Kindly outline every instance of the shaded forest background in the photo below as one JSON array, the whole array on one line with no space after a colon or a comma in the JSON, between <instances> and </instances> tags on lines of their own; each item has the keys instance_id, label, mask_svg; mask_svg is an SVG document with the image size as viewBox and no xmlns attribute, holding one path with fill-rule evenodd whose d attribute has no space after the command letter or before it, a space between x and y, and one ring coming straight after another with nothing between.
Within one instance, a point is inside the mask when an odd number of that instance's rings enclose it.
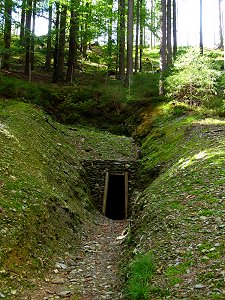
<instances>
[{"instance_id":1,"label":"shaded forest background","mask_svg":"<svg viewBox=\"0 0 225 300\"><path fill-rule=\"evenodd\" d=\"M66 81L70 82L74 80L75 70L83 67L77 63L79 59L90 60L94 63L104 64L110 74L116 74L117 78L123 81L131 75L134 67L135 72L142 70L143 50L150 42L151 48L155 47L160 35L160 20L167 19L167 40L163 56L167 52L167 59L170 64L172 58L171 33L173 25L173 54L175 55L177 50L176 33L176 1L161 1L166 4L167 10L163 11L166 7L160 5L160 1L151 0L149 4L144 0L132 1L120 0L116 2L112 0L91 2L75 0L67 1L48 1L26 0L15 2L11 0L6 0L0 2L1 26L1 33L2 37L0 46L1 54L1 68L6 70L13 69L23 69L29 80L33 71L39 67L48 72L52 72L52 78L54 82ZM43 19L48 20L48 35L35 37L35 29ZM103 37L108 41L101 48L100 45ZM96 50L93 56L92 51ZM133 60L133 50L135 51Z\"/></svg>"}]
</instances>

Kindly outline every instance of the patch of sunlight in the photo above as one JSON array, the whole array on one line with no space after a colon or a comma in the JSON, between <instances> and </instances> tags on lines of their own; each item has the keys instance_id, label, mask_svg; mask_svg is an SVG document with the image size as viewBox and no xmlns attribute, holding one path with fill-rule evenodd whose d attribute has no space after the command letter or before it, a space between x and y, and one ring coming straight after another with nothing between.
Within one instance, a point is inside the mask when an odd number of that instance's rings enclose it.
<instances>
[{"instance_id":1,"label":"patch of sunlight","mask_svg":"<svg viewBox=\"0 0 225 300\"><path fill-rule=\"evenodd\" d=\"M185 169L185 168L193 163L194 163L195 160L205 159L210 157L213 155L211 155L205 151L200 151L200 152L196 154L192 157L187 159L188 160L180 159L181 160L177 163L180 164L180 169Z\"/></svg>"},{"instance_id":2,"label":"patch of sunlight","mask_svg":"<svg viewBox=\"0 0 225 300\"><path fill-rule=\"evenodd\" d=\"M207 156L209 155L205 152L207 151L202 151L197 154L193 156L195 157L193 158L198 159L202 159L206 157Z\"/></svg>"},{"instance_id":3,"label":"patch of sunlight","mask_svg":"<svg viewBox=\"0 0 225 300\"><path fill-rule=\"evenodd\" d=\"M205 125L225 125L225 120L216 119L212 118L207 118L203 120L199 120L199 122L197 119L194 123L196 124Z\"/></svg>"},{"instance_id":4,"label":"patch of sunlight","mask_svg":"<svg viewBox=\"0 0 225 300\"><path fill-rule=\"evenodd\" d=\"M99 67L106 68L106 65L99 63L97 63L89 61L83 61L84 64L96 67Z\"/></svg>"},{"instance_id":5,"label":"patch of sunlight","mask_svg":"<svg viewBox=\"0 0 225 300\"><path fill-rule=\"evenodd\" d=\"M169 103L163 103L162 106L161 104L159 108L163 111L165 112L171 110L171 102L167 102Z\"/></svg>"},{"instance_id":6,"label":"patch of sunlight","mask_svg":"<svg viewBox=\"0 0 225 300\"><path fill-rule=\"evenodd\" d=\"M198 161L200 160L204 160L208 159L213 158L216 156L223 156L225 155L225 151L224 150L218 151L218 149L207 149L209 150L200 151L200 152L196 154L191 157L187 158L186 160L182 158L182 159L179 160L178 165L178 169L184 169L194 164ZM216 158L215 159L216 161Z\"/></svg>"},{"instance_id":7,"label":"patch of sunlight","mask_svg":"<svg viewBox=\"0 0 225 300\"><path fill-rule=\"evenodd\" d=\"M188 165L189 166L192 160L191 157L189 160L188 158L185 162L184 159L180 159L180 162L179 160L178 165L180 164L179 168L181 169L185 169Z\"/></svg>"},{"instance_id":8,"label":"patch of sunlight","mask_svg":"<svg viewBox=\"0 0 225 300\"><path fill-rule=\"evenodd\" d=\"M15 136L8 131L10 130L7 130L5 125L0 123L0 133L4 134L6 137L15 139L17 142L19 141L14 137Z\"/></svg>"}]
</instances>

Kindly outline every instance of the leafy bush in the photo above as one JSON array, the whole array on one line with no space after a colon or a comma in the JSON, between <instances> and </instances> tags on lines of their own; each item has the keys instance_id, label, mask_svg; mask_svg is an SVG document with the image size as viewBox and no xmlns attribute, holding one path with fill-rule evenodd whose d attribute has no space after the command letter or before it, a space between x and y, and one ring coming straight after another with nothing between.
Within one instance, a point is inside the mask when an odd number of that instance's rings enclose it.
<instances>
[{"instance_id":1,"label":"leafy bush","mask_svg":"<svg viewBox=\"0 0 225 300\"><path fill-rule=\"evenodd\" d=\"M200 105L202 104L209 108L215 108L215 101L217 105L223 105L223 101L218 101L218 98L223 98L223 93L224 77L223 73L219 70L211 59L205 55L201 55L196 51L191 48L188 52L180 56L175 63L173 70L171 75L167 77L166 84L167 96L175 100L181 101L193 105Z\"/></svg>"}]
</instances>

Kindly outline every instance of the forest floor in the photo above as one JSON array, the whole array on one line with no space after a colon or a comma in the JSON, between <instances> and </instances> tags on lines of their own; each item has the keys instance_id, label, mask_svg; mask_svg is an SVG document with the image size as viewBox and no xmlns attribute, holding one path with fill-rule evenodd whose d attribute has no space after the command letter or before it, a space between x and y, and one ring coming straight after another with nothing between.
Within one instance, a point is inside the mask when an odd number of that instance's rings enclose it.
<instances>
[{"instance_id":1,"label":"forest floor","mask_svg":"<svg viewBox=\"0 0 225 300\"><path fill-rule=\"evenodd\" d=\"M121 251L121 244L125 236L125 229L128 221L116 221L108 219L98 213L91 224L85 224L81 231L80 244L80 248L77 253L73 254L65 253L65 258L61 259L56 263L54 268L46 275L44 281L36 282L36 289L27 295L24 293L24 299L35 300L53 300L63 298L73 300L89 300L112 299L116 300L123 299L121 289L121 285L118 267L118 262Z\"/></svg>"}]
</instances>

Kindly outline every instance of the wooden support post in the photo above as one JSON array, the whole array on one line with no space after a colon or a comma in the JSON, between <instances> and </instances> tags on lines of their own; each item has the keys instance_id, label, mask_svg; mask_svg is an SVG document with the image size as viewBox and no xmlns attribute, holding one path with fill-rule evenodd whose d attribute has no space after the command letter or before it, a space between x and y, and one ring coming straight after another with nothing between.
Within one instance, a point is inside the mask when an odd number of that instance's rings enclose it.
<instances>
[{"instance_id":1,"label":"wooden support post","mask_svg":"<svg viewBox=\"0 0 225 300\"><path fill-rule=\"evenodd\" d=\"M106 212L106 210L107 196L108 190L109 176L109 172L106 173L105 182L104 194L103 201L103 206L102 210L104 216Z\"/></svg>"},{"instance_id":2,"label":"wooden support post","mask_svg":"<svg viewBox=\"0 0 225 300\"><path fill-rule=\"evenodd\" d=\"M125 172L125 219L127 219L128 202L128 172Z\"/></svg>"}]
</instances>

